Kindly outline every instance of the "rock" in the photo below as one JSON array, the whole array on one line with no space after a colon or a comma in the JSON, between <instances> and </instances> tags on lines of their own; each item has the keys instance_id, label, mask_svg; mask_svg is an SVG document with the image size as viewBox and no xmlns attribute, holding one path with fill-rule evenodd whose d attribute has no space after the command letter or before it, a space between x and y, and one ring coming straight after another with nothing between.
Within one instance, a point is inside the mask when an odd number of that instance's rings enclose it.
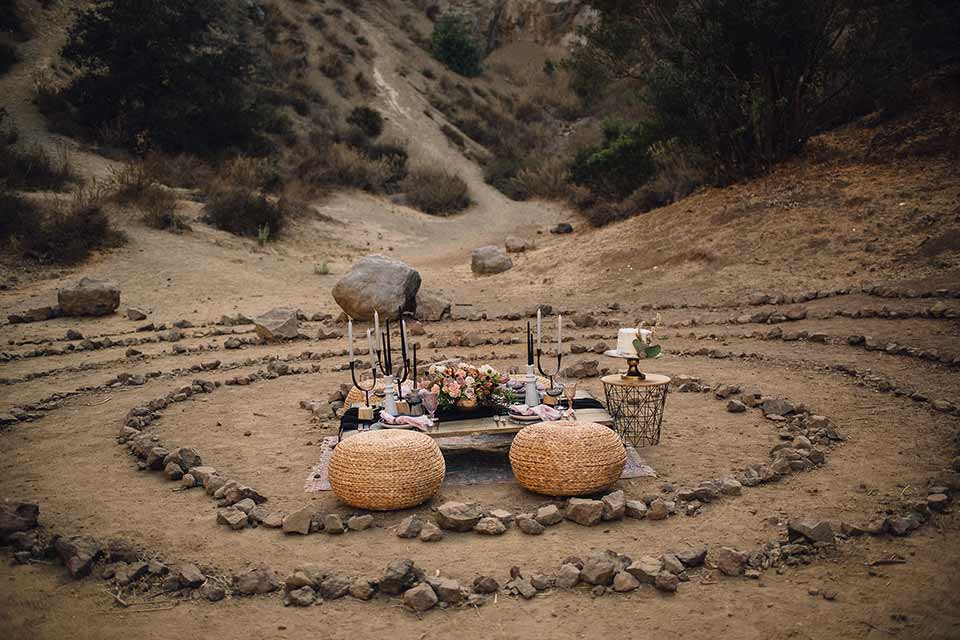
<instances>
[{"instance_id":1,"label":"rock","mask_svg":"<svg viewBox=\"0 0 960 640\"><path fill-rule=\"evenodd\" d=\"M195 588L201 586L207 579L195 564L185 563L174 568L173 573L177 578L181 587Z\"/></svg>"},{"instance_id":2,"label":"rock","mask_svg":"<svg viewBox=\"0 0 960 640\"><path fill-rule=\"evenodd\" d=\"M567 377L580 379L596 377L599 375L599 362L596 360L583 360L563 369L563 375Z\"/></svg>"},{"instance_id":3,"label":"rock","mask_svg":"<svg viewBox=\"0 0 960 640\"><path fill-rule=\"evenodd\" d=\"M550 233L556 235L568 234L573 233L574 230L571 224L564 222L565 223L560 223L550 229Z\"/></svg>"},{"instance_id":4,"label":"rock","mask_svg":"<svg viewBox=\"0 0 960 640\"><path fill-rule=\"evenodd\" d=\"M522 532L528 535L540 535L545 531L545 527L539 522L536 519L528 517L517 517L517 526L520 530Z\"/></svg>"},{"instance_id":5,"label":"rock","mask_svg":"<svg viewBox=\"0 0 960 640\"><path fill-rule=\"evenodd\" d=\"M949 497L943 493L937 493L928 495L926 500L928 508L933 511L944 511L949 503Z\"/></svg>"},{"instance_id":6,"label":"rock","mask_svg":"<svg viewBox=\"0 0 960 640\"><path fill-rule=\"evenodd\" d=\"M164 474L167 479L173 481L180 480L183 476L182 470L178 464L172 462L168 463L164 469Z\"/></svg>"},{"instance_id":7,"label":"rock","mask_svg":"<svg viewBox=\"0 0 960 640\"><path fill-rule=\"evenodd\" d=\"M607 555L597 555L591 557L586 560L580 574L580 579L585 582L592 585L601 585L608 586L612 581L617 568L614 563Z\"/></svg>"},{"instance_id":8,"label":"rock","mask_svg":"<svg viewBox=\"0 0 960 640\"><path fill-rule=\"evenodd\" d=\"M690 568L699 567L703 565L705 561L707 553L707 547L701 547L696 549L680 551L674 554L685 566Z\"/></svg>"},{"instance_id":9,"label":"rock","mask_svg":"<svg viewBox=\"0 0 960 640\"><path fill-rule=\"evenodd\" d=\"M720 490L723 495L732 496L742 495L742 484L734 478L724 478L721 482L721 486Z\"/></svg>"},{"instance_id":10,"label":"rock","mask_svg":"<svg viewBox=\"0 0 960 640\"><path fill-rule=\"evenodd\" d=\"M367 529L374 524L374 517L368 513L363 515L355 515L348 519L346 527L352 531L362 531Z\"/></svg>"},{"instance_id":11,"label":"rock","mask_svg":"<svg viewBox=\"0 0 960 640\"><path fill-rule=\"evenodd\" d=\"M526 240L512 236L505 239L505 248L508 253L521 253L526 251L530 245Z\"/></svg>"},{"instance_id":12,"label":"rock","mask_svg":"<svg viewBox=\"0 0 960 640\"><path fill-rule=\"evenodd\" d=\"M247 526L248 520L247 515L242 511L232 506L218 510L217 519L218 524L223 524L228 526L234 530L240 530Z\"/></svg>"},{"instance_id":13,"label":"rock","mask_svg":"<svg viewBox=\"0 0 960 640\"><path fill-rule=\"evenodd\" d=\"M71 576L78 579L89 575L95 562L102 554L102 549L96 541L82 536L72 536L70 537L57 537L54 542L54 549L65 565Z\"/></svg>"},{"instance_id":14,"label":"rock","mask_svg":"<svg viewBox=\"0 0 960 640\"><path fill-rule=\"evenodd\" d=\"M834 532L830 523L826 521L800 520L791 520L788 524L788 534L791 541L795 541L799 539L805 539L815 543L817 542L830 543L834 542L835 537Z\"/></svg>"},{"instance_id":15,"label":"rock","mask_svg":"<svg viewBox=\"0 0 960 640\"><path fill-rule=\"evenodd\" d=\"M351 583L349 594L353 597L362 600L369 600L372 598L376 591L375 585L366 579L358 578Z\"/></svg>"},{"instance_id":16,"label":"rock","mask_svg":"<svg viewBox=\"0 0 960 640\"><path fill-rule=\"evenodd\" d=\"M351 579L340 576L332 575L322 579L319 588L319 593L324 600L335 600L346 596L350 591L352 583Z\"/></svg>"},{"instance_id":17,"label":"rock","mask_svg":"<svg viewBox=\"0 0 960 640\"><path fill-rule=\"evenodd\" d=\"M443 530L433 523L432 522L428 522L422 525L422 530L420 531L418 536L421 541L426 542L436 542L442 540L444 536Z\"/></svg>"},{"instance_id":18,"label":"rock","mask_svg":"<svg viewBox=\"0 0 960 640\"><path fill-rule=\"evenodd\" d=\"M115 579L120 586L127 586L136 582L148 574L148 563L139 561L128 564L124 563L117 563L117 567L115 571Z\"/></svg>"},{"instance_id":19,"label":"rock","mask_svg":"<svg viewBox=\"0 0 960 640\"><path fill-rule=\"evenodd\" d=\"M323 516L323 520L324 530L329 534L340 534L344 533L344 524L341 518L338 514L331 513Z\"/></svg>"},{"instance_id":20,"label":"rock","mask_svg":"<svg viewBox=\"0 0 960 640\"><path fill-rule=\"evenodd\" d=\"M500 589L500 586L497 580L490 576L479 576L474 579L473 586L474 593L485 594L497 593Z\"/></svg>"},{"instance_id":21,"label":"rock","mask_svg":"<svg viewBox=\"0 0 960 640\"><path fill-rule=\"evenodd\" d=\"M426 583L421 583L415 587L411 588L404 592L403 597L404 604L415 611L421 612L429 610L437 604L438 598L432 587Z\"/></svg>"},{"instance_id":22,"label":"rock","mask_svg":"<svg viewBox=\"0 0 960 640\"><path fill-rule=\"evenodd\" d=\"M304 607L312 606L316 601L316 594L312 588L308 586L304 586L287 593L285 603L295 606Z\"/></svg>"},{"instance_id":23,"label":"rock","mask_svg":"<svg viewBox=\"0 0 960 640\"><path fill-rule=\"evenodd\" d=\"M603 511L603 502L596 500L577 498L571 498L568 502L567 508L565 514L565 518L572 521L585 526L593 526L599 523L602 517Z\"/></svg>"},{"instance_id":24,"label":"rock","mask_svg":"<svg viewBox=\"0 0 960 640\"><path fill-rule=\"evenodd\" d=\"M666 519L670 512L669 508L665 501L658 498L652 501L649 506L646 517L651 520L659 520Z\"/></svg>"},{"instance_id":25,"label":"rock","mask_svg":"<svg viewBox=\"0 0 960 640\"><path fill-rule=\"evenodd\" d=\"M508 527L514 520L514 516L512 512L502 509L495 509L490 511L488 515L492 517L496 518L502 522Z\"/></svg>"},{"instance_id":26,"label":"rock","mask_svg":"<svg viewBox=\"0 0 960 640\"><path fill-rule=\"evenodd\" d=\"M439 577L429 578L427 581L433 589L439 601L451 604L459 604L463 598L460 583L452 579Z\"/></svg>"},{"instance_id":27,"label":"rock","mask_svg":"<svg viewBox=\"0 0 960 640\"><path fill-rule=\"evenodd\" d=\"M35 502L9 501L5 499L0 504L0 543L5 542L10 535L17 532L29 531L38 525L39 507Z\"/></svg>"},{"instance_id":28,"label":"rock","mask_svg":"<svg viewBox=\"0 0 960 640\"><path fill-rule=\"evenodd\" d=\"M221 600L225 597L225 590L217 584L207 581L200 587L199 592L201 596L211 602L217 602Z\"/></svg>"},{"instance_id":29,"label":"rock","mask_svg":"<svg viewBox=\"0 0 960 640\"><path fill-rule=\"evenodd\" d=\"M171 452L164 461L166 464L173 463L177 464L181 469L185 473L189 472L196 467L202 467L202 460L198 452L192 448L184 447L180 447Z\"/></svg>"},{"instance_id":30,"label":"rock","mask_svg":"<svg viewBox=\"0 0 960 640\"><path fill-rule=\"evenodd\" d=\"M282 528L284 533L295 533L303 535L310 533L310 524L316 509L312 506L306 506L285 516L282 521Z\"/></svg>"},{"instance_id":31,"label":"rock","mask_svg":"<svg viewBox=\"0 0 960 640\"><path fill-rule=\"evenodd\" d=\"M534 587L529 579L518 576L518 577L512 580L505 585L505 589L513 592L528 600L534 597L538 590Z\"/></svg>"},{"instance_id":32,"label":"rock","mask_svg":"<svg viewBox=\"0 0 960 640\"><path fill-rule=\"evenodd\" d=\"M451 302L443 298L438 295L420 290L415 297L416 307L415 318L422 322L437 322L450 315L451 307Z\"/></svg>"},{"instance_id":33,"label":"rock","mask_svg":"<svg viewBox=\"0 0 960 640\"><path fill-rule=\"evenodd\" d=\"M664 592L673 593L677 591L680 580L678 576L668 572L662 572L656 576L654 583L656 589Z\"/></svg>"},{"instance_id":34,"label":"rock","mask_svg":"<svg viewBox=\"0 0 960 640\"><path fill-rule=\"evenodd\" d=\"M306 586L313 588L319 588L320 583L327 577L316 564L306 564L297 567L291 575L287 577L284 583L284 587L287 591L291 591Z\"/></svg>"},{"instance_id":35,"label":"rock","mask_svg":"<svg viewBox=\"0 0 960 640\"><path fill-rule=\"evenodd\" d=\"M112 282L83 277L77 285L59 290L58 295L58 303L63 316L101 316L111 314L120 306L120 290Z\"/></svg>"},{"instance_id":36,"label":"rock","mask_svg":"<svg viewBox=\"0 0 960 640\"><path fill-rule=\"evenodd\" d=\"M406 559L392 561L388 566L383 576L380 581L380 591L387 595L398 595L411 587L418 582L424 579L424 573L416 566L412 560Z\"/></svg>"},{"instance_id":37,"label":"rock","mask_svg":"<svg viewBox=\"0 0 960 640\"><path fill-rule=\"evenodd\" d=\"M485 517L480 519L474 527L474 531L481 534L488 535L501 535L505 532L507 528L502 521L494 517Z\"/></svg>"},{"instance_id":38,"label":"rock","mask_svg":"<svg viewBox=\"0 0 960 640\"><path fill-rule=\"evenodd\" d=\"M720 550L717 560L718 569L725 575L730 576L738 576L743 574L747 558L746 554L729 547L723 547Z\"/></svg>"},{"instance_id":39,"label":"rock","mask_svg":"<svg viewBox=\"0 0 960 640\"><path fill-rule=\"evenodd\" d=\"M511 258L498 247L494 245L487 245L473 250L472 255L471 268L474 274L480 275L501 273L510 269L514 266Z\"/></svg>"},{"instance_id":40,"label":"rock","mask_svg":"<svg viewBox=\"0 0 960 640\"><path fill-rule=\"evenodd\" d=\"M251 499L247 498L236 503L231 507L241 511L245 514L249 515L252 510L257 506Z\"/></svg>"},{"instance_id":41,"label":"rock","mask_svg":"<svg viewBox=\"0 0 960 640\"><path fill-rule=\"evenodd\" d=\"M299 320L295 310L280 308L275 308L255 318L255 328L257 335L265 340L274 341L294 339L299 336Z\"/></svg>"},{"instance_id":42,"label":"rock","mask_svg":"<svg viewBox=\"0 0 960 640\"><path fill-rule=\"evenodd\" d=\"M777 398L767 398L759 405L764 415L769 415L788 416L796 411L794 405L786 400Z\"/></svg>"},{"instance_id":43,"label":"rock","mask_svg":"<svg viewBox=\"0 0 960 640\"><path fill-rule=\"evenodd\" d=\"M260 566L245 574L234 577L234 587L240 594L249 595L268 593L276 590L280 587L280 583L273 571L269 568L264 566Z\"/></svg>"},{"instance_id":44,"label":"rock","mask_svg":"<svg viewBox=\"0 0 960 640\"><path fill-rule=\"evenodd\" d=\"M285 518L285 514L279 511L271 512L262 519L261 524L268 528L282 528L283 519Z\"/></svg>"},{"instance_id":45,"label":"rock","mask_svg":"<svg viewBox=\"0 0 960 640\"><path fill-rule=\"evenodd\" d=\"M473 529L481 519L482 514L478 506L474 503L448 502L437 508L437 522L441 528L454 531L469 531Z\"/></svg>"},{"instance_id":46,"label":"rock","mask_svg":"<svg viewBox=\"0 0 960 640\"><path fill-rule=\"evenodd\" d=\"M564 515L556 505L551 504L538 508L534 519L540 524L546 526L551 526L559 523L563 520Z\"/></svg>"},{"instance_id":47,"label":"rock","mask_svg":"<svg viewBox=\"0 0 960 640\"><path fill-rule=\"evenodd\" d=\"M675 575L682 573L685 569L685 566L674 553L666 553L661 556L661 562L664 570Z\"/></svg>"},{"instance_id":48,"label":"rock","mask_svg":"<svg viewBox=\"0 0 960 640\"><path fill-rule=\"evenodd\" d=\"M401 521L397 528L397 536L403 538L414 538L419 535L424 526L423 520L416 516L408 516Z\"/></svg>"},{"instance_id":49,"label":"rock","mask_svg":"<svg viewBox=\"0 0 960 640\"><path fill-rule=\"evenodd\" d=\"M728 412L733 413L742 413L747 410L747 406L742 402L738 400L734 399L730 399L727 403L726 408Z\"/></svg>"},{"instance_id":50,"label":"rock","mask_svg":"<svg viewBox=\"0 0 960 640\"><path fill-rule=\"evenodd\" d=\"M659 559L649 556L643 556L627 566L625 570L636 578L639 582L647 584L653 584L662 569L662 564Z\"/></svg>"},{"instance_id":51,"label":"rock","mask_svg":"<svg viewBox=\"0 0 960 640\"><path fill-rule=\"evenodd\" d=\"M355 319L372 320L375 310L379 312L382 319L395 317L398 309L413 311L416 306L416 298L421 282L420 274L405 263L379 254L365 256L357 261L350 270L335 286L332 291L334 299L347 315Z\"/></svg>"},{"instance_id":52,"label":"rock","mask_svg":"<svg viewBox=\"0 0 960 640\"><path fill-rule=\"evenodd\" d=\"M561 566L556 578L555 583L558 588L572 588L579 584L581 572L579 568L573 564L566 563Z\"/></svg>"},{"instance_id":53,"label":"rock","mask_svg":"<svg viewBox=\"0 0 960 640\"><path fill-rule=\"evenodd\" d=\"M128 319L132 321L141 321L147 319L147 314L141 310L131 307L127 309L126 315Z\"/></svg>"},{"instance_id":54,"label":"rock","mask_svg":"<svg viewBox=\"0 0 960 640\"><path fill-rule=\"evenodd\" d=\"M626 508L624 493L621 489L612 493L606 495L600 500L603 504L602 520L606 521L621 520L624 518Z\"/></svg>"},{"instance_id":55,"label":"rock","mask_svg":"<svg viewBox=\"0 0 960 640\"><path fill-rule=\"evenodd\" d=\"M625 503L625 516L630 518L639 519L646 517L648 509L646 503L641 500L627 500Z\"/></svg>"}]
</instances>

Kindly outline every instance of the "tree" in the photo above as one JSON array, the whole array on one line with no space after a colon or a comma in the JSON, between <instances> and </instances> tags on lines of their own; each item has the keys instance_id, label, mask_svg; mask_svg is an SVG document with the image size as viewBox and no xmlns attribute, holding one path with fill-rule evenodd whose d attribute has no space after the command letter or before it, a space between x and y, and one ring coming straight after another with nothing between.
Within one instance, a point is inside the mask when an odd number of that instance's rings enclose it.
<instances>
[{"instance_id":1,"label":"tree","mask_svg":"<svg viewBox=\"0 0 960 640\"><path fill-rule=\"evenodd\" d=\"M475 40L469 20L465 17L457 14L447 14L440 18L435 25L432 35L431 44L433 55L446 66L458 74L469 77L478 76L481 72L481 61L483 57L483 52L480 45Z\"/></svg>"},{"instance_id":2,"label":"tree","mask_svg":"<svg viewBox=\"0 0 960 640\"><path fill-rule=\"evenodd\" d=\"M79 14L61 53L63 58L76 66L78 73L61 94L81 124L94 131L107 131L128 146L142 150L149 148L210 154L229 147L255 150L264 146L263 130L277 118L260 96L257 88L262 66L251 36L249 18L219 0L99 0Z\"/></svg>"},{"instance_id":3,"label":"tree","mask_svg":"<svg viewBox=\"0 0 960 640\"><path fill-rule=\"evenodd\" d=\"M926 2L905 3L895 0L593 0L600 20L582 31L583 43L572 55L568 64L581 91L599 92L603 83L630 78L641 84L657 130L665 138L675 138L709 152L730 176L765 167L799 149L812 133L888 102L907 91L915 57L910 45L910 28L917 23L915 6Z\"/></svg>"}]
</instances>

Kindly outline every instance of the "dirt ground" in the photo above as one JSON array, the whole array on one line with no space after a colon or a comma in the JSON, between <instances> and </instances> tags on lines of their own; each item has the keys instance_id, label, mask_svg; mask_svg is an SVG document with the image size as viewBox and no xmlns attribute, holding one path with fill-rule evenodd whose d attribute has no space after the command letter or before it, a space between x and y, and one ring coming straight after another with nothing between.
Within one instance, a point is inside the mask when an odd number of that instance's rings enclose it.
<instances>
[{"instance_id":1,"label":"dirt ground","mask_svg":"<svg viewBox=\"0 0 960 640\"><path fill-rule=\"evenodd\" d=\"M468 180L475 206L453 218L434 218L366 194L345 193L315 203L282 239L265 249L197 222L181 236L145 228L132 216L116 215L130 242L75 269L41 273L4 269L20 279L0 295L0 316L52 299L58 288L83 276L110 278L122 288L121 308L143 308L154 323L185 319L197 325L178 345L210 349L180 355L166 342L142 345L144 358L127 358L124 347L16 359L0 364L0 412L63 392L81 391L38 419L0 431L0 497L39 501L42 523L57 532L130 540L160 558L197 563L206 572L225 576L267 561L281 576L307 561L350 575L377 576L391 560L403 557L467 584L482 573L506 580L511 567L555 571L562 557L610 548L637 557L700 545L749 549L781 538L788 518L807 517L862 524L904 497L924 497L929 481L951 465L958 418L832 370L838 363L960 405L957 366L847 345L846 336L858 334L960 357L960 320L943 318L849 318L833 314L867 308L911 313L939 303L960 311L960 298L881 297L858 292L864 284L908 290L960 289L960 260L955 243L930 242L960 234L960 171L948 158L906 157L880 162L863 161L864 131L854 128L818 137L807 154L756 180L704 192L631 220L594 231L560 203L512 202L483 182L480 169L451 147L423 110L424 100L394 68L401 54L366 24L379 56L380 106L420 157L435 157ZM320 372L231 387L172 406L150 428L163 440L199 449L206 462L259 489L282 511L313 501L327 512L350 513L332 494L306 494L302 487L324 437L337 432L332 417L313 422L299 401L326 398L344 382L345 340L310 340L225 350L225 338L193 335L225 314L257 314L279 306L338 315L330 290L358 256L379 251L406 260L421 272L424 288L490 319L429 322L421 340L423 361L455 356L504 368L522 365L522 344L429 348L428 343L467 333L487 338L518 336L522 323L493 319L543 304L609 319L609 326L564 330L578 346L616 340L616 329L652 315L648 305L675 305L662 311L664 352L651 370L752 388L802 404L829 418L848 440L830 451L824 466L710 505L695 517L616 522L590 529L566 522L533 539L513 529L498 538L460 533L433 545L397 537L392 527L413 511L426 515L445 500L466 500L519 512L547 501L511 482L445 486L433 500L414 510L376 515L372 530L344 535L289 536L264 528L231 531L217 524L212 500L136 469L135 460L114 439L129 409L198 378L221 381L265 367L246 360L321 351ZM587 590L551 591L526 602L502 595L480 608L434 610L418 618L393 599L338 600L305 610L283 607L279 594L213 603L184 599L152 613L132 613L118 606L99 579L73 581L61 566L0 564L0 638L228 637L435 637L453 630L463 638L651 636L697 638L960 638L960 520L950 510L907 538L863 537L840 543L834 553L809 565L766 571L758 581L699 574L671 597L650 589L593 598ZM727 475L767 460L778 431L756 411L732 414L710 394L670 394L661 443L641 453L660 476L619 482L630 499ZM751 292L796 294L851 287L858 291L775 308L807 307L808 319L783 324L784 331L822 332L837 339L822 343L743 337L768 325L732 323L731 318L758 310L747 302ZM91 336L130 337L139 324L120 315L0 326L1 351L22 355L42 346L63 346L68 328ZM535 244L507 273L477 279L470 271L470 249L512 235ZM24 96L31 66L55 49L50 37L36 39L37 55L0 80L0 95ZM83 391L123 373L169 373L136 386ZM725 359L679 354L705 347L759 356ZM111 161L77 150L90 175L104 174ZM613 368L617 363L587 352L566 358ZM557 237L547 230L561 220L573 222L576 233ZM12 102L23 123L35 122L28 100ZM195 373L188 368L216 357L219 371ZM894 555L905 563L871 568L867 563ZM601 386L595 377L581 384L599 397ZM331 276L313 272L320 261L330 262ZM306 321L303 332L315 337L320 324ZM186 215L198 217L197 205L184 202ZM835 590L834 601L809 592Z\"/></svg>"}]
</instances>

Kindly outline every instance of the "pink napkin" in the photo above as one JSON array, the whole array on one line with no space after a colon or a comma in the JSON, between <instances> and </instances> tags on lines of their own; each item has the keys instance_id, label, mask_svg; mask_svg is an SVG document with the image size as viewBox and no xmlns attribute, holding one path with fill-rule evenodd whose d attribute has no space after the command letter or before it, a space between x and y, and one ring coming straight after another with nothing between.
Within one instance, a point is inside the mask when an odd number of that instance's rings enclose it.
<instances>
[{"instance_id":1,"label":"pink napkin","mask_svg":"<svg viewBox=\"0 0 960 640\"><path fill-rule=\"evenodd\" d=\"M435 423L427 416L400 416L396 417L382 410L380 416L380 420L386 424L395 425L402 425L411 426L424 432Z\"/></svg>"},{"instance_id":2,"label":"pink napkin","mask_svg":"<svg viewBox=\"0 0 960 640\"><path fill-rule=\"evenodd\" d=\"M548 421L558 420L562 415L560 411L542 403L534 407L530 407L524 404L518 404L510 406L510 411L517 414L527 416L536 415L543 420Z\"/></svg>"}]
</instances>

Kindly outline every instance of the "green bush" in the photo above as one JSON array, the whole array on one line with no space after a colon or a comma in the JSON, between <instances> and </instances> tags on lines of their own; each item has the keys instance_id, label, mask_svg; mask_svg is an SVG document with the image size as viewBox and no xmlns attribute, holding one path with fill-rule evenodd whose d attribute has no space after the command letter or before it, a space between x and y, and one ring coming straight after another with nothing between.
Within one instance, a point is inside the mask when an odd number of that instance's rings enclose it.
<instances>
[{"instance_id":1,"label":"green bush","mask_svg":"<svg viewBox=\"0 0 960 640\"><path fill-rule=\"evenodd\" d=\"M353 108L347 118L347 122L357 127L367 136L371 138L376 138L382 133L384 126L383 116L375 109L363 106Z\"/></svg>"},{"instance_id":2,"label":"green bush","mask_svg":"<svg viewBox=\"0 0 960 640\"><path fill-rule=\"evenodd\" d=\"M468 77L478 76L481 72L481 62L484 55L480 44L475 41L469 19L463 16L455 14L447 14L440 18L435 24L432 34L431 47L434 57L450 69L459 74Z\"/></svg>"},{"instance_id":3,"label":"green bush","mask_svg":"<svg viewBox=\"0 0 960 640\"><path fill-rule=\"evenodd\" d=\"M269 237L274 238L284 227L288 214L283 202L274 203L262 194L243 189L230 189L213 194L204 208L203 221L222 230L238 235L256 238L262 234L262 229L268 229Z\"/></svg>"},{"instance_id":4,"label":"green bush","mask_svg":"<svg viewBox=\"0 0 960 640\"><path fill-rule=\"evenodd\" d=\"M653 177L656 171L656 166L650 151L650 147L656 139L645 125L626 125L616 122L608 122L603 126L604 141L600 146L579 150L569 169L572 182L589 187L594 193L605 198L620 199L625 198L639 186Z\"/></svg>"},{"instance_id":5,"label":"green bush","mask_svg":"<svg viewBox=\"0 0 960 640\"><path fill-rule=\"evenodd\" d=\"M529 199L529 193L517 179L517 175L522 167L521 163L518 159L511 157L497 157L490 160L484 167L484 181L511 199L517 201L523 201Z\"/></svg>"},{"instance_id":6,"label":"green bush","mask_svg":"<svg viewBox=\"0 0 960 640\"><path fill-rule=\"evenodd\" d=\"M267 104L258 88L263 68L249 18L217 0L96 0L93 5L80 13L61 52L64 60L77 66L79 73L59 96L77 122L90 132L103 138L103 132L110 132L109 140L140 151L152 148L174 152L188 152L206 155L233 148L261 154L271 148L264 140L265 130L278 124L273 107Z\"/></svg>"}]
</instances>

